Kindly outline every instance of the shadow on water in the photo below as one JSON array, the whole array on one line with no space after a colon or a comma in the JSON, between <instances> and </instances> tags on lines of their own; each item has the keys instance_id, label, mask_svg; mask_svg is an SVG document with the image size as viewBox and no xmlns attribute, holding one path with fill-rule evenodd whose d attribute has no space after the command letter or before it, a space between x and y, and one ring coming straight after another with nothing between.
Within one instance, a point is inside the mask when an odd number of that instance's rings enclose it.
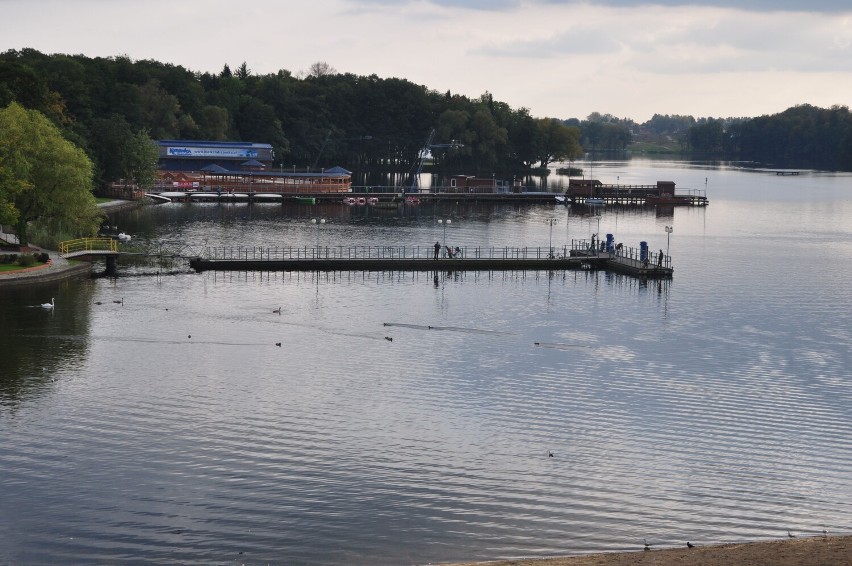
<instances>
[{"instance_id":1,"label":"shadow on water","mask_svg":"<svg viewBox=\"0 0 852 566\"><path fill-rule=\"evenodd\" d=\"M3 370L0 374L0 404L13 407L42 391L43 387L54 380L56 370L66 365L69 359L80 358L87 354L88 340L58 340L54 337L60 335L84 336L88 334L92 299L94 288L91 284L81 284L76 281L64 281L54 284L18 288L4 289L0 309L0 349L2 356ZM52 310L36 307L49 301L55 298L55 306Z\"/></svg>"}]
</instances>

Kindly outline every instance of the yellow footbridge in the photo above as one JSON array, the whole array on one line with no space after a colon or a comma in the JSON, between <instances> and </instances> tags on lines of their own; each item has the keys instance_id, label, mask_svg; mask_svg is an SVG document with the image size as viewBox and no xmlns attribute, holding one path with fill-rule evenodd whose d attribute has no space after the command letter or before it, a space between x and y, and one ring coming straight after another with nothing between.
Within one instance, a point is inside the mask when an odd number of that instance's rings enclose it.
<instances>
[{"instance_id":1,"label":"yellow footbridge","mask_svg":"<svg viewBox=\"0 0 852 566\"><path fill-rule=\"evenodd\" d=\"M104 256L113 257L119 255L118 242L110 238L82 238L60 242L59 249L60 255L64 258L68 259L83 256Z\"/></svg>"}]
</instances>

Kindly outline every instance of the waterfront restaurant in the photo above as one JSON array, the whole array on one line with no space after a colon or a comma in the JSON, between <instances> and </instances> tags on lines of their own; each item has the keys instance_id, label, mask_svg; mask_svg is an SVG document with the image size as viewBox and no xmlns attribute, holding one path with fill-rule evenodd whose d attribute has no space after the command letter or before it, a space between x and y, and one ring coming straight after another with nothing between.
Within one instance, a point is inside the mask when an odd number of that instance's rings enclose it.
<instances>
[{"instance_id":1,"label":"waterfront restaurant","mask_svg":"<svg viewBox=\"0 0 852 566\"><path fill-rule=\"evenodd\" d=\"M153 192L182 190L224 193L264 193L309 194L351 193L351 172L339 167L316 172L272 171L274 156L272 145L268 144L245 142L187 140L161 140L156 142L159 150L158 167L158 179Z\"/></svg>"}]
</instances>

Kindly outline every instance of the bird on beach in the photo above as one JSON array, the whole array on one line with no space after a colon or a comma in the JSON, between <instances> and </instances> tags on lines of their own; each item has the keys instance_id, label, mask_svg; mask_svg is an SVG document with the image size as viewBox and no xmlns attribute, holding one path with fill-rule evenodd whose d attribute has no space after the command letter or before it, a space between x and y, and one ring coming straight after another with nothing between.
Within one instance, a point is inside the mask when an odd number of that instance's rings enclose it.
<instances>
[{"instance_id":1,"label":"bird on beach","mask_svg":"<svg viewBox=\"0 0 852 566\"><path fill-rule=\"evenodd\" d=\"M795 538L795 535L792 534L790 530L789 529L787 534L789 538Z\"/></svg>"},{"instance_id":2,"label":"bird on beach","mask_svg":"<svg viewBox=\"0 0 852 566\"><path fill-rule=\"evenodd\" d=\"M282 343L281 342L277 342L274 344L278 347L281 347Z\"/></svg>"},{"instance_id":3,"label":"bird on beach","mask_svg":"<svg viewBox=\"0 0 852 566\"><path fill-rule=\"evenodd\" d=\"M393 338L388 336L385 336L384 339L388 341L393 341Z\"/></svg>"},{"instance_id":4,"label":"bird on beach","mask_svg":"<svg viewBox=\"0 0 852 566\"><path fill-rule=\"evenodd\" d=\"M644 551L649 551L651 550L651 546L647 541L646 539L643 539L644 543Z\"/></svg>"},{"instance_id":5,"label":"bird on beach","mask_svg":"<svg viewBox=\"0 0 852 566\"><path fill-rule=\"evenodd\" d=\"M554 457L554 453L553 455L552 451L548 451L548 457Z\"/></svg>"},{"instance_id":6,"label":"bird on beach","mask_svg":"<svg viewBox=\"0 0 852 566\"><path fill-rule=\"evenodd\" d=\"M118 304L124 304L124 300L123 297L119 300L113 300L113 303Z\"/></svg>"},{"instance_id":7,"label":"bird on beach","mask_svg":"<svg viewBox=\"0 0 852 566\"><path fill-rule=\"evenodd\" d=\"M94 304L97 305L101 305L104 304L100 301L95 301Z\"/></svg>"},{"instance_id":8,"label":"bird on beach","mask_svg":"<svg viewBox=\"0 0 852 566\"><path fill-rule=\"evenodd\" d=\"M692 548L694 548L695 544L694 546L691 542L687 541L687 547L691 549Z\"/></svg>"},{"instance_id":9,"label":"bird on beach","mask_svg":"<svg viewBox=\"0 0 852 566\"><path fill-rule=\"evenodd\" d=\"M273 311L271 311L275 314L279 314L280 315L282 311L282 307L278 307L277 309L273 309Z\"/></svg>"}]
</instances>

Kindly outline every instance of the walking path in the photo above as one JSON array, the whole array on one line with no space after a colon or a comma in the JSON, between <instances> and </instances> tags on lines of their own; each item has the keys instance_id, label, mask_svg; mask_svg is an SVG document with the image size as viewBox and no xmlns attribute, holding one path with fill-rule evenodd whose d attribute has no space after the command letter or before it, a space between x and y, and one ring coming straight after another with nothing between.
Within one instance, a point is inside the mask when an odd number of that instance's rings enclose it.
<instances>
[{"instance_id":1,"label":"walking path","mask_svg":"<svg viewBox=\"0 0 852 566\"><path fill-rule=\"evenodd\" d=\"M23 269L6 272L0 272L0 287L20 286L38 283L55 281L73 276L88 274L91 270L91 264L87 262L73 262L63 258L56 251L46 250L31 246L30 250L39 253L43 252L49 255L50 261L45 264Z\"/></svg>"}]
</instances>

